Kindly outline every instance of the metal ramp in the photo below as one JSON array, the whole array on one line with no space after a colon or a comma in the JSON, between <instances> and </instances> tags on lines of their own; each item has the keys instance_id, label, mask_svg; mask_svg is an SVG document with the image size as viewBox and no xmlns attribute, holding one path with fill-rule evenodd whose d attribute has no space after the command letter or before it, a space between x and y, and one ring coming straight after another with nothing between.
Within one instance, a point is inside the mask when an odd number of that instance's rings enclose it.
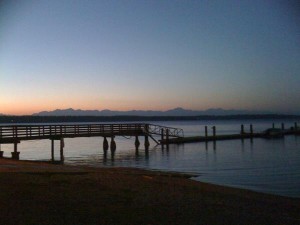
<instances>
[{"instance_id":1,"label":"metal ramp","mask_svg":"<svg viewBox=\"0 0 300 225\"><path fill-rule=\"evenodd\" d=\"M167 140L170 138L168 137L178 138L182 138L184 137L184 133L183 129L164 126L152 124L145 124L144 131L145 135L146 134L153 140L158 144L160 144L157 140L153 138L153 135L157 135L161 136L161 141L165 139Z\"/></svg>"}]
</instances>

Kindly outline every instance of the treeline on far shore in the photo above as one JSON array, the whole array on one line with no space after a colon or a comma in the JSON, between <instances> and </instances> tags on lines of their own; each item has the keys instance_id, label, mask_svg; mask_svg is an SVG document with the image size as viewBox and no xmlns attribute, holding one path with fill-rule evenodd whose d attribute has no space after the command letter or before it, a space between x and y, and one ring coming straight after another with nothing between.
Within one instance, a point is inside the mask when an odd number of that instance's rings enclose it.
<instances>
[{"instance_id":1,"label":"treeline on far shore","mask_svg":"<svg viewBox=\"0 0 300 225\"><path fill-rule=\"evenodd\" d=\"M205 120L266 120L275 120L282 119L287 120L292 119L296 120L300 119L300 115L289 115L267 114L261 115L234 115L214 116L210 115L192 116L130 116L0 116L0 123L55 123L78 122L125 122L160 121L182 121Z\"/></svg>"}]
</instances>

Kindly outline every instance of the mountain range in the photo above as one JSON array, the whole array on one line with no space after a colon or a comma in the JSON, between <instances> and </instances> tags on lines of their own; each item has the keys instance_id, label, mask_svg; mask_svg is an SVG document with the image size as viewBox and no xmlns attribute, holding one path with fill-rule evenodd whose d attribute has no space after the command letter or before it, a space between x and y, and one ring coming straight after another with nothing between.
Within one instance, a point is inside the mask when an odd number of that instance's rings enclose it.
<instances>
[{"instance_id":1,"label":"mountain range","mask_svg":"<svg viewBox=\"0 0 300 225\"><path fill-rule=\"evenodd\" d=\"M120 111L104 110L98 111L100 110L83 110L79 109L75 110L75 109L70 108L68 109L57 109L53 111L44 111L37 113L31 114L34 116L194 116L211 115L215 116L236 115L270 114L270 112L259 111L239 110L227 110L220 108L214 108L201 111L184 109L182 108L175 108L170 110L164 111L140 110Z\"/></svg>"}]
</instances>

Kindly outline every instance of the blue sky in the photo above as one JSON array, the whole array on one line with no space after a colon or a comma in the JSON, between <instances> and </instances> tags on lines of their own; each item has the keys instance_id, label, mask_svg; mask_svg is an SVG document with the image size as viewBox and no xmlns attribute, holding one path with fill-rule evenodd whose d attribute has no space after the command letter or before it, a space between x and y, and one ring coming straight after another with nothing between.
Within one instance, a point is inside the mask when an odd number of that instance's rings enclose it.
<instances>
[{"instance_id":1,"label":"blue sky","mask_svg":"<svg viewBox=\"0 0 300 225\"><path fill-rule=\"evenodd\" d=\"M17 114L29 114L40 111L66 108L128 110L133 109L156 110L165 110L177 107L199 110L214 108L260 110L285 113L300 113L300 73L300 4L295 1L131 1L103 1L29 0L27 1L3 1L0 6L0 113Z\"/></svg>"}]
</instances>

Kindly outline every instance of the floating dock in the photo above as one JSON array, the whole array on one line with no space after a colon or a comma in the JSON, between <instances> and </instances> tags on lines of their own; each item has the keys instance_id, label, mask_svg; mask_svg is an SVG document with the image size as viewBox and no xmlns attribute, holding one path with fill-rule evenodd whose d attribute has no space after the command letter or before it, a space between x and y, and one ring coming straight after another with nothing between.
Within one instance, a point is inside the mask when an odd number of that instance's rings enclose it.
<instances>
[{"instance_id":1,"label":"floating dock","mask_svg":"<svg viewBox=\"0 0 300 225\"><path fill-rule=\"evenodd\" d=\"M208 128L209 127L205 126L205 135L203 136L181 137L165 139L161 139L160 142L162 144L181 144L183 143L202 142L216 141L223 140L246 139L261 138L278 138L282 137L286 135L300 135L300 128L299 130L296 121L294 125L294 126L289 129L285 129L283 122L281 125L281 128L275 128L274 122L271 128L268 129L263 132L257 133L253 132L253 127L251 124L249 133L245 132L244 125L241 125L241 130L239 134L225 134L217 135L216 132L216 126L211 127L212 129L212 135L208 135Z\"/></svg>"}]
</instances>

